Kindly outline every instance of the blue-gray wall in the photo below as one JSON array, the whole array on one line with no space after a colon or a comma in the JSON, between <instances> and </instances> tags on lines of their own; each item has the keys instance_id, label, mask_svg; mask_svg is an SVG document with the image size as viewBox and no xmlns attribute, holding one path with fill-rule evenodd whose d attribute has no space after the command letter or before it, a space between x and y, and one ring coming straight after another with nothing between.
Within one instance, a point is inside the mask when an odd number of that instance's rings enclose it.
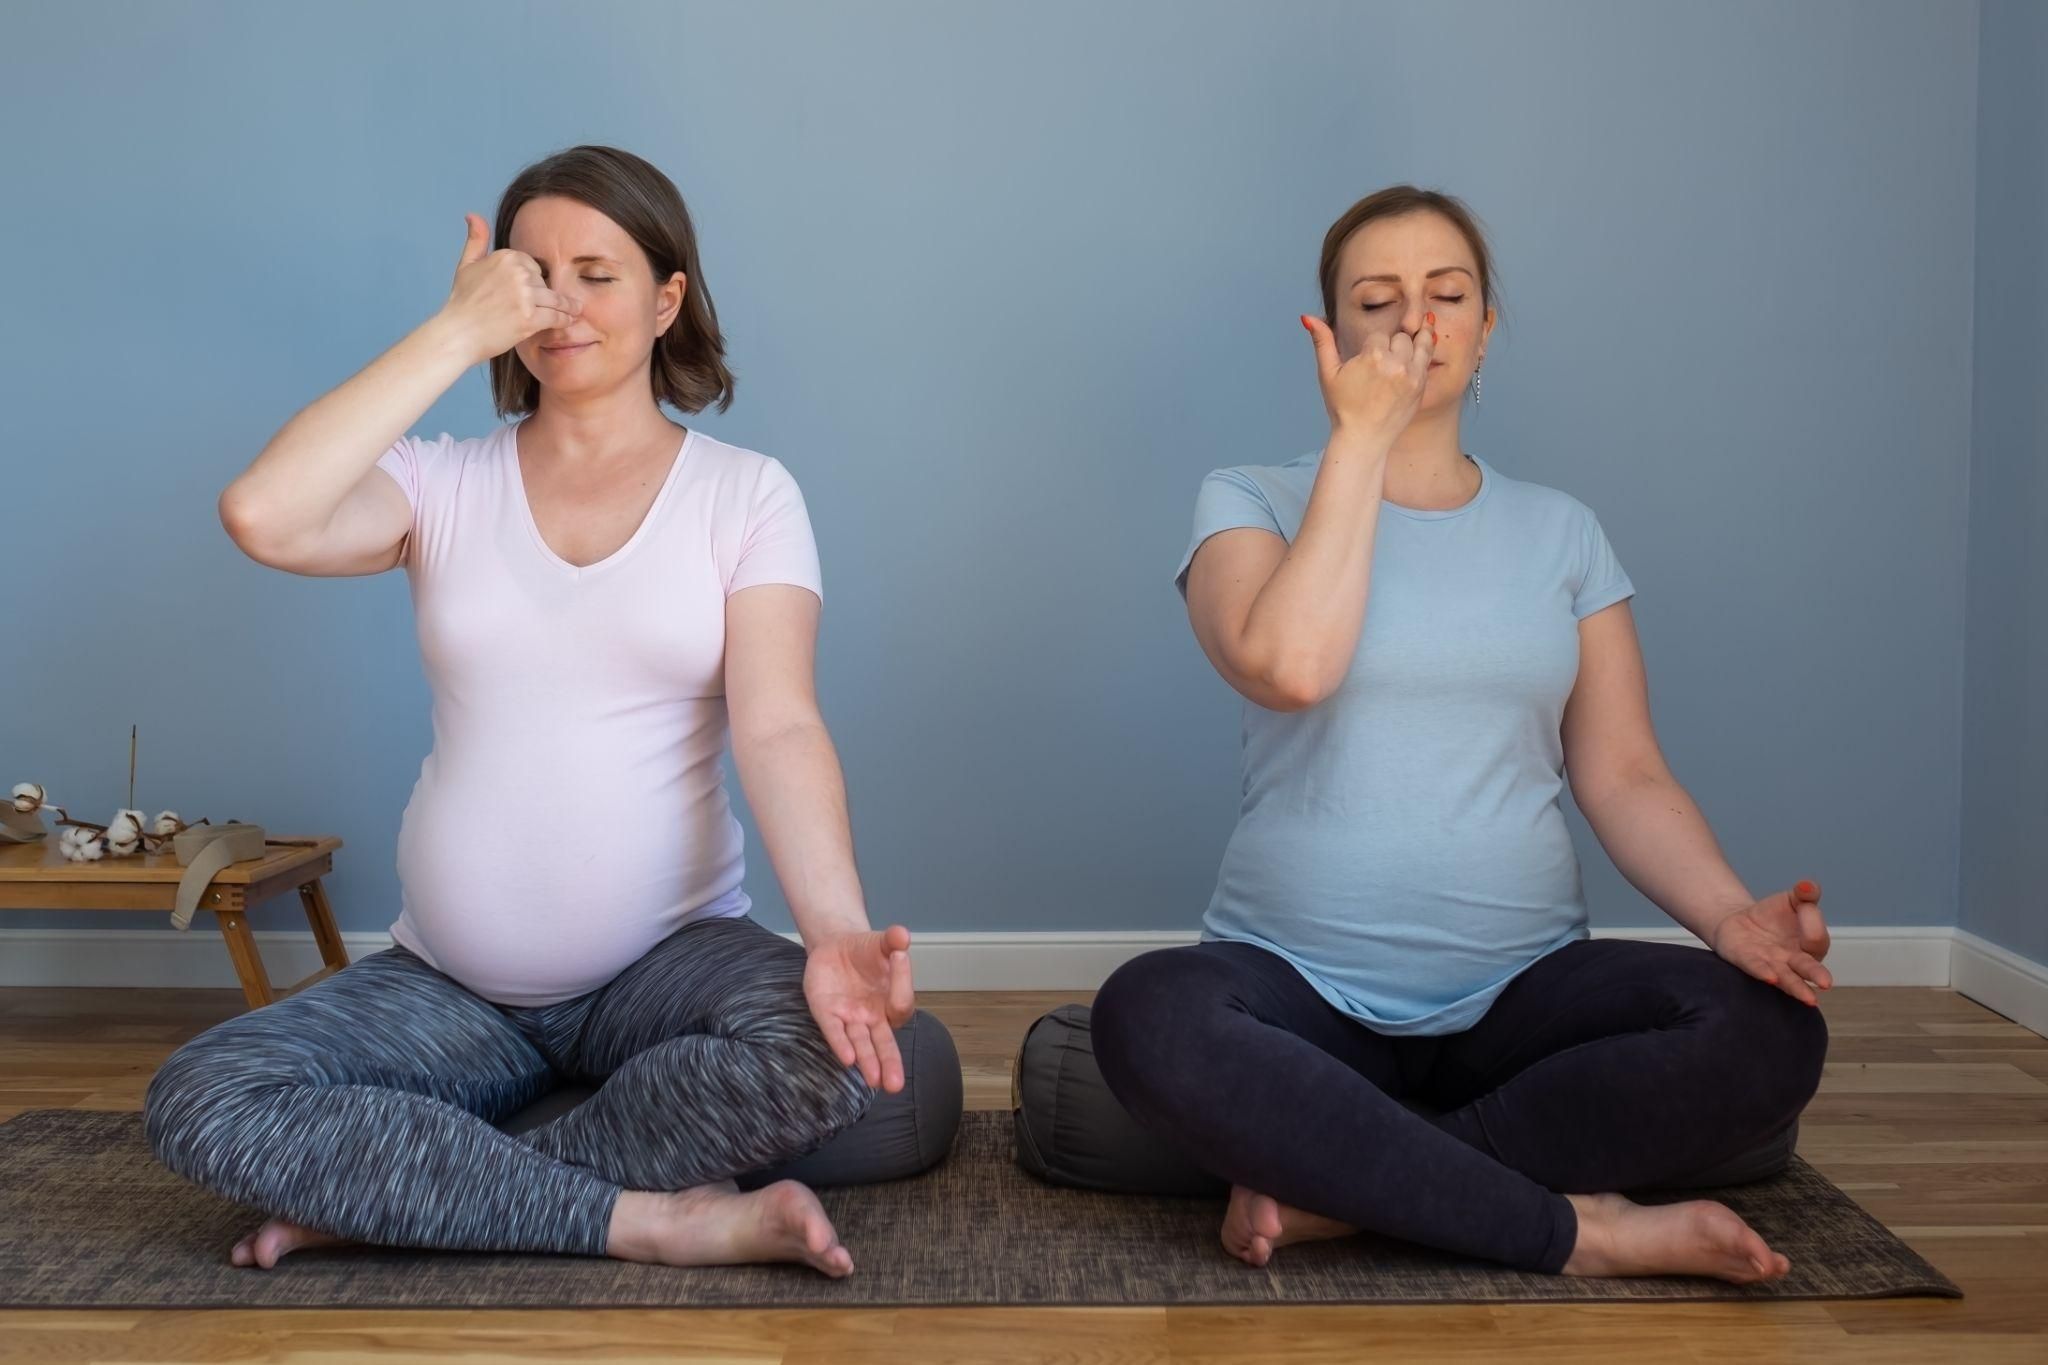
<instances>
[{"instance_id":1,"label":"blue-gray wall","mask_svg":"<svg viewBox=\"0 0 2048 1365\"><path fill-rule=\"evenodd\" d=\"M1567 488L1598 510L1634 579L1662 738L1743 871L1760 888L1818 875L1844 923L1952 923L1957 899L1978 61L1977 7L1942 3L1208 4L485 4L15 6L0 53L0 124L12 129L0 239L13 321L0 337L8 415L0 512L8 558L0 783L35 775L96 818L120 803L130 721L143 728L141 803L347 837L336 895L347 928L381 928L394 914L393 834L430 732L403 582L293 580L242 560L216 526L213 498L283 420L439 305L470 212L534 156L585 139L627 145L667 168L691 203L740 380L739 403L707 430L783 458L805 487L827 568L822 695L849 772L861 860L876 912L927 929L1187 928L1197 920L1235 807L1236 700L1200 657L1168 580L1205 470L1310 450L1323 426L1301 329L1322 230L1359 193L1408 178L1466 195L1493 228L1510 310L1466 444L1514 475ZM1589 891L1606 924L1656 920L1587 843ZM420 424L475 434L493 420L474 373ZM758 855L751 880L772 924L786 914Z\"/></svg>"},{"instance_id":2,"label":"blue-gray wall","mask_svg":"<svg viewBox=\"0 0 2048 1365\"><path fill-rule=\"evenodd\" d=\"M2048 476L2041 467L2048 458L2048 85L2048 8L2034 0L1986 0L1982 13L1975 291L1973 450L1970 491L1960 923L1962 927L2038 961L2048 961Z\"/></svg>"}]
</instances>

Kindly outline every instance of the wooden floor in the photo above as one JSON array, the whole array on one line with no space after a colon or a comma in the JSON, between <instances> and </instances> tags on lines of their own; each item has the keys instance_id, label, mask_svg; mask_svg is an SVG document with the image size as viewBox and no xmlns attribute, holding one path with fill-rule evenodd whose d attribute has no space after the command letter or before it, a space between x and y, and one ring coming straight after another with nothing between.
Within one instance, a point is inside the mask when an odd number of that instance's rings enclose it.
<instances>
[{"instance_id":1,"label":"wooden floor","mask_svg":"<svg viewBox=\"0 0 2048 1365\"><path fill-rule=\"evenodd\" d=\"M1453 1360L1695 1363L1744 1359L1923 1363L2048 1361L2048 1042L1948 990L1842 989L1827 1002L1833 1059L1803 1128L1801 1153L1966 1289L1965 1301L1814 1302L1781 1304L1478 1306L1355 1308L924 1309L852 1311L45 1311L0 1313L0 1358L70 1361L440 1359L660 1360L852 1365L1025 1360L1076 1362ZM242 1008L234 992L0 990L0 1121L28 1108L137 1109L153 1069L181 1040ZM1026 1023L1064 996L982 993L920 996L953 1030L965 1060L970 1107L1007 1107L1010 1057Z\"/></svg>"}]
</instances>

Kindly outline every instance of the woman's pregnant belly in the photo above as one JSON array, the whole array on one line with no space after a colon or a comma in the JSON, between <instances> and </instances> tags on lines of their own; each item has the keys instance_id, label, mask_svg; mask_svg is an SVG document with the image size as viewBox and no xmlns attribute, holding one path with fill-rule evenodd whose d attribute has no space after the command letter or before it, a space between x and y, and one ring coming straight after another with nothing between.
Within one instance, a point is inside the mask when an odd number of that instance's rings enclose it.
<instances>
[{"instance_id":1,"label":"woman's pregnant belly","mask_svg":"<svg viewBox=\"0 0 2048 1365\"><path fill-rule=\"evenodd\" d=\"M575 997L605 984L687 920L703 913L744 913L742 838L724 791L716 756L688 764L672 745L659 746L630 761L588 752L516 753L511 746L467 746L455 761L437 744L406 808L398 843L398 868L405 904L393 937L477 994L505 1005L539 1005Z\"/></svg>"},{"instance_id":2,"label":"woman's pregnant belly","mask_svg":"<svg viewBox=\"0 0 2048 1365\"><path fill-rule=\"evenodd\" d=\"M1258 941L1278 948L1355 1002L1368 1002L1372 1015L1392 1019L1417 1019L1487 988L1537 959L1585 919L1578 863L1561 813L1553 806L1528 818L1476 821L1421 837L1413 829L1400 836L1347 823L1303 819L1299 811L1267 820L1257 808L1247 812L1230 840L1204 928L1217 937Z\"/></svg>"}]
</instances>

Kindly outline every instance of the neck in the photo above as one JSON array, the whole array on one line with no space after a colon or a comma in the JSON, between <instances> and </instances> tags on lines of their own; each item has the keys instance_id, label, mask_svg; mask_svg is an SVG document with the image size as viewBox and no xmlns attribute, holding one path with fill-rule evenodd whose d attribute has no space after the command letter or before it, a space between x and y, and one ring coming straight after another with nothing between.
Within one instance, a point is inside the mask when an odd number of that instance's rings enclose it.
<instances>
[{"instance_id":1,"label":"neck","mask_svg":"<svg viewBox=\"0 0 2048 1365\"><path fill-rule=\"evenodd\" d=\"M609 391L566 395L542 389L535 411L522 425L522 443L554 460L581 462L625 456L674 439L678 429L654 400L641 375Z\"/></svg>"},{"instance_id":2,"label":"neck","mask_svg":"<svg viewBox=\"0 0 2048 1365\"><path fill-rule=\"evenodd\" d=\"M1459 426L1460 412L1456 404L1440 410L1418 412L1394 443L1389 452L1387 470L1389 485L1426 488L1462 485L1470 479L1469 465L1461 449Z\"/></svg>"}]
</instances>

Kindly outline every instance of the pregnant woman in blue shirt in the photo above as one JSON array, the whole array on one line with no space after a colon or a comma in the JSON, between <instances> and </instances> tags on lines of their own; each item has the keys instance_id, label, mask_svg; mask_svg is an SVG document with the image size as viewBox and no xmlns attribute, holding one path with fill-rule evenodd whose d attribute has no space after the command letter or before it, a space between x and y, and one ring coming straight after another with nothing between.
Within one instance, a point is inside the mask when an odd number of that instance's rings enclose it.
<instances>
[{"instance_id":1,"label":"pregnant woman in blue shirt","mask_svg":"<svg viewBox=\"0 0 2048 1365\"><path fill-rule=\"evenodd\" d=\"M1235 1187L1221 1235L1230 1252L1258 1266L1285 1243L1366 1229L1535 1271L1588 1275L1699 1274L1742 1283L1782 1276L1788 1261L1721 1203L1635 1204L1615 1191L1679 1185L1786 1130L1815 1090L1827 1043L1816 995L1830 986L1818 888L1808 881L1758 899L1732 870L1700 812L1666 766L1653 731L1628 579L1588 507L1463 452L1458 431L1466 386L1476 395L1496 315L1488 244L1458 200L1403 186L1362 199L1330 229L1321 258L1324 319L1308 319L1332 433L1322 452L1277 465L1220 470L1204 480L1179 581L1199 643L1220 674L1245 696L1241 809L1197 945L1146 954L1114 973L1095 1002L1095 1046L1110 1089L1141 1122ZM1589 938L1578 864L1558 798L1568 774L1575 799L1618 869L1708 948Z\"/></svg>"}]
</instances>

